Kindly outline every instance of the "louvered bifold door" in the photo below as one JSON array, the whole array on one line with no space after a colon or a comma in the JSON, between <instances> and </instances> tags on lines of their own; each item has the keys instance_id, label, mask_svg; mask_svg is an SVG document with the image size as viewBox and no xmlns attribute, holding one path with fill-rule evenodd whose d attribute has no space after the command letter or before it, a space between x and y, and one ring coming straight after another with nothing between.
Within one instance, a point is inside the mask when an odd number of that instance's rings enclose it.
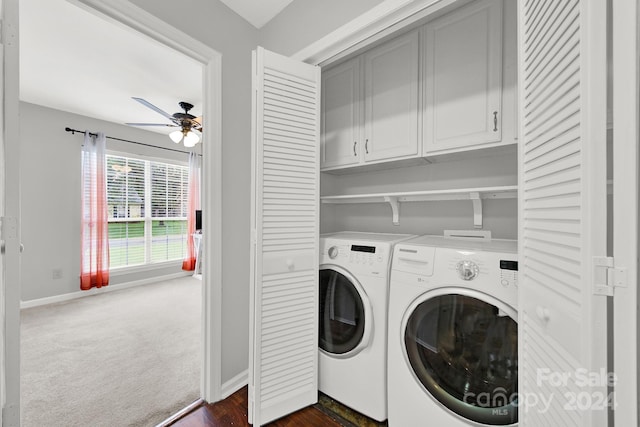
<instances>
[{"instance_id":1,"label":"louvered bifold door","mask_svg":"<svg viewBox=\"0 0 640 427\"><path fill-rule=\"evenodd\" d=\"M320 69L259 48L253 54L254 77L253 106L253 189L252 218L254 229L252 235L251 332L249 378L249 422L260 425L317 402L318 282L319 150L319 135Z\"/></svg>"},{"instance_id":2,"label":"louvered bifold door","mask_svg":"<svg viewBox=\"0 0 640 427\"><path fill-rule=\"evenodd\" d=\"M606 282L604 270L594 264L594 257L606 256L606 0L519 0L520 84L519 227L520 269L519 278L519 426L606 426L608 401L606 352L607 344L606 315L606 297L597 295L598 283Z\"/></svg>"}]
</instances>

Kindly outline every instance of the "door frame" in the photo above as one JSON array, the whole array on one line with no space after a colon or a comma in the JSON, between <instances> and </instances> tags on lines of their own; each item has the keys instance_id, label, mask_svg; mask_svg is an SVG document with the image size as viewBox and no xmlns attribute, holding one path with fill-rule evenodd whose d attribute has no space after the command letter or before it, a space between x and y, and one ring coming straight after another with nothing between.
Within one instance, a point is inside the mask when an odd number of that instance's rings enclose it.
<instances>
[{"instance_id":1,"label":"door frame","mask_svg":"<svg viewBox=\"0 0 640 427\"><path fill-rule=\"evenodd\" d=\"M222 190L221 181L222 160L221 103L222 55L210 47L178 30L126 0L113 0L107 3L95 0L66 0L99 16L143 34L203 64L203 125L208 131L203 134L203 182L206 189L203 193L204 222L207 226L203 231L204 243L204 253L208 254L207 267L203 272L203 301L201 397L208 402L219 400L221 395L221 293L222 274L221 270ZM5 93L4 118L7 125L4 130L4 141L18 141L18 143L5 144L6 159L19 159L18 83L19 79L17 31L18 15L18 0L5 0L3 5L7 20L3 26L5 65L9 65L4 74ZM20 397L19 377L20 285L2 288L6 300L5 329L6 356L3 367L10 376L6 378L6 404L3 408L2 418L7 425L19 425L20 417L19 403ZM5 216L16 218L15 238L8 239L4 235L7 251L4 262L19 266L19 208L16 202L16 212L6 210ZM6 197L19 200L19 183L13 182L6 185ZM17 161L6 162L6 175L12 177L19 174ZM18 278L13 274L9 283L20 283L18 270Z\"/></svg>"},{"instance_id":2,"label":"door frame","mask_svg":"<svg viewBox=\"0 0 640 427\"><path fill-rule=\"evenodd\" d=\"M221 117L222 55L217 51L177 29L139 7L126 0L112 0L105 2L98 0L66 0L90 12L140 33L201 63L203 67L203 127L208 130L203 133L202 150L203 157L202 196L203 222L207 225L203 229L203 253L207 255L207 268L203 269L202 312L202 347L201 396L207 403L221 399L221 363L222 323L221 312L222 260L221 256L222 206L222 121Z\"/></svg>"},{"instance_id":3,"label":"door frame","mask_svg":"<svg viewBox=\"0 0 640 427\"><path fill-rule=\"evenodd\" d=\"M616 425L636 425L640 417L637 406L640 366L639 358L640 330L638 310L640 295L637 288L640 271L640 265L637 260L640 248L637 236L640 229L640 162L638 145L640 141L640 48L640 6L633 0L614 2L612 22L617 24L613 27L614 129L614 145L620 145L625 148L614 155L614 196L614 223L614 247L615 263L626 266L628 287L616 288L614 299L614 323L621 326L616 329L614 340L614 366L624 366L629 370L618 376L616 387L616 402L619 406L614 413ZM384 0L378 5L315 42L293 54L292 58L316 65L326 66L346 57L351 53L431 14L442 13L450 8L465 4L469 0ZM634 197L620 196L634 191ZM636 344L630 349L629 340ZM620 220L627 218L626 223ZM629 239L630 235L637 238Z\"/></svg>"},{"instance_id":4,"label":"door frame","mask_svg":"<svg viewBox=\"0 0 640 427\"><path fill-rule=\"evenodd\" d=\"M640 44L637 39L640 32L640 8L636 0L613 2L612 16L609 22L615 22L613 29L613 135L613 250L614 268L626 270L626 285L614 288L613 305L613 351L614 355L613 366L617 376L615 387L615 402L618 406L614 412L615 425L638 425L639 417L637 404L638 390L638 294L638 269L639 191L639 155L638 144L640 140L640 62ZM625 371L620 373L617 368L621 368Z\"/></svg>"},{"instance_id":5,"label":"door frame","mask_svg":"<svg viewBox=\"0 0 640 427\"><path fill-rule=\"evenodd\" d=\"M19 225L20 211L20 197L19 164L20 152L19 129L19 63L18 0L3 0L2 5L2 58L4 70L2 74L2 93L3 97L2 112L3 125L0 146L2 151L0 169L2 173L0 195L3 199L0 203L0 211L2 226L1 237L4 248L1 258L3 275L0 279L0 299L3 305L0 310L2 316L0 337L3 341L0 372L0 400L1 410L0 425L17 426L20 422L20 282L20 229Z\"/></svg>"}]
</instances>

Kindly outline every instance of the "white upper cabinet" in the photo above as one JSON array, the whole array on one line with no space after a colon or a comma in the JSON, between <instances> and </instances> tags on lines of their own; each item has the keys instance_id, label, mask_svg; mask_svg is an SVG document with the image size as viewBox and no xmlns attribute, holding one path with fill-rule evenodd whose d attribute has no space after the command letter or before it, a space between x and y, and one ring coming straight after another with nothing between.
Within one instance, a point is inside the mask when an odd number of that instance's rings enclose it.
<instances>
[{"instance_id":1,"label":"white upper cabinet","mask_svg":"<svg viewBox=\"0 0 640 427\"><path fill-rule=\"evenodd\" d=\"M430 21L421 27L374 47L351 59L323 72L322 103L322 139L321 170L328 171L373 165L377 168L392 164L396 166L421 162L421 158L514 144L517 138L516 96L517 92L516 17L516 2L511 0L477 0Z\"/></svg>"},{"instance_id":2,"label":"white upper cabinet","mask_svg":"<svg viewBox=\"0 0 640 427\"><path fill-rule=\"evenodd\" d=\"M321 74L322 76L322 114L321 161L322 167L331 167L352 165L360 162L361 126L360 73L359 58L355 58Z\"/></svg>"},{"instance_id":3,"label":"white upper cabinet","mask_svg":"<svg viewBox=\"0 0 640 427\"><path fill-rule=\"evenodd\" d=\"M322 140L321 169L329 170L401 159L421 157L419 130L420 121L419 96L419 30L415 31L391 40L355 58L323 72L322 81Z\"/></svg>"},{"instance_id":4,"label":"white upper cabinet","mask_svg":"<svg viewBox=\"0 0 640 427\"><path fill-rule=\"evenodd\" d=\"M419 116L418 101L419 87L418 83L419 77L419 33L415 31L395 39L368 52L364 56L365 109L364 144L364 161L401 158L418 155L419 140L418 136Z\"/></svg>"},{"instance_id":5,"label":"white upper cabinet","mask_svg":"<svg viewBox=\"0 0 640 427\"><path fill-rule=\"evenodd\" d=\"M465 148L498 143L502 140L502 0L481 0L452 12L425 25L425 84L424 155Z\"/></svg>"}]
</instances>

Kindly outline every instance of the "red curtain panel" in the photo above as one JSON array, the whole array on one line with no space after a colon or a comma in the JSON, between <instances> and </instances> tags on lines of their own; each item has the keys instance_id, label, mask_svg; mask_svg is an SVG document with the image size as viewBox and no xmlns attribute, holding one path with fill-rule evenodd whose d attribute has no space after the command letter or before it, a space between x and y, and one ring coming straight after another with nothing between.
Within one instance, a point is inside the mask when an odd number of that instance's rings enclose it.
<instances>
[{"instance_id":1,"label":"red curtain panel","mask_svg":"<svg viewBox=\"0 0 640 427\"><path fill-rule=\"evenodd\" d=\"M108 216L106 194L106 172L105 137L104 133L92 134L86 130L82 152L82 195L81 260L80 289L86 290L96 287L108 286L109 280Z\"/></svg>"},{"instance_id":2,"label":"red curtain panel","mask_svg":"<svg viewBox=\"0 0 640 427\"><path fill-rule=\"evenodd\" d=\"M196 264L196 254L195 247L192 235L195 231L195 211L200 209L200 156L192 152L189 157L189 171L188 194L187 219L187 251L182 266L182 270L191 271L195 270Z\"/></svg>"}]
</instances>

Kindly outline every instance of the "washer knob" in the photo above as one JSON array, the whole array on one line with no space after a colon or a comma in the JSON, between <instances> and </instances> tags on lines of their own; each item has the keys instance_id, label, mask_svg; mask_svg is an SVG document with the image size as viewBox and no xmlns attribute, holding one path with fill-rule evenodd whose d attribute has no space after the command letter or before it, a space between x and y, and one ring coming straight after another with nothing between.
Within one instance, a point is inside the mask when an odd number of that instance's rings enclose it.
<instances>
[{"instance_id":1,"label":"washer knob","mask_svg":"<svg viewBox=\"0 0 640 427\"><path fill-rule=\"evenodd\" d=\"M338 256L339 252L339 251L338 247L334 246L333 246L329 248L328 253L329 257L332 259L336 258Z\"/></svg>"},{"instance_id":2,"label":"washer knob","mask_svg":"<svg viewBox=\"0 0 640 427\"><path fill-rule=\"evenodd\" d=\"M472 261L464 260L457 263L456 269L461 279L468 281L472 280L478 275L479 271L479 267Z\"/></svg>"}]
</instances>

